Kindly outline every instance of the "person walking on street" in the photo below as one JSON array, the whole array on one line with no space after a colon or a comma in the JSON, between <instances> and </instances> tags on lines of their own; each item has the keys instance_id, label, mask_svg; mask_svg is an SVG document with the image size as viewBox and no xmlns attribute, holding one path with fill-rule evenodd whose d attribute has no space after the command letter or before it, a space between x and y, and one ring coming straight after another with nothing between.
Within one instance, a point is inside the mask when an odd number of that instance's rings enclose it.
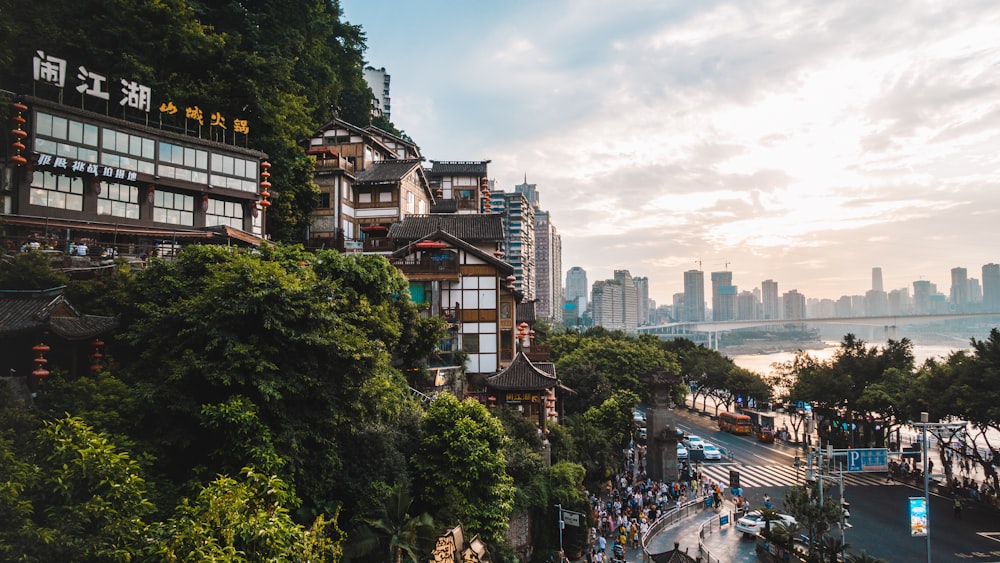
<instances>
[{"instance_id":1,"label":"person walking on street","mask_svg":"<svg viewBox=\"0 0 1000 563\"><path fill-rule=\"evenodd\" d=\"M954 502L953 517L956 519L961 519L961 515L962 507L961 499L956 496Z\"/></svg>"}]
</instances>

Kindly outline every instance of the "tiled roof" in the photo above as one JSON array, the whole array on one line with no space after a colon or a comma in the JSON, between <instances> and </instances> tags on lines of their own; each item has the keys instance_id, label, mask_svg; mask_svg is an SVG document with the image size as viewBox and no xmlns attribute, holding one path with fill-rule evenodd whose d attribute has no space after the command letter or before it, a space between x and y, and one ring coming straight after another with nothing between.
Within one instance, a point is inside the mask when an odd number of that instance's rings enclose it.
<instances>
[{"instance_id":1,"label":"tiled roof","mask_svg":"<svg viewBox=\"0 0 1000 563\"><path fill-rule=\"evenodd\" d=\"M535 391L547 390L559 385L558 379L535 366L520 351L509 366L496 374L486 378L486 386L491 389L502 391L512 390Z\"/></svg>"},{"instance_id":2,"label":"tiled roof","mask_svg":"<svg viewBox=\"0 0 1000 563\"><path fill-rule=\"evenodd\" d=\"M432 165L428 172L429 175L474 175L480 177L487 177L487 165L492 161L437 161L431 160Z\"/></svg>"},{"instance_id":3,"label":"tiled roof","mask_svg":"<svg viewBox=\"0 0 1000 563\"><path fill-rule=\"evenodd\" d=\"M487 242L502 242L504 238L502 216L495 214L432 214L428 215L408 215L400 222L393 224L390 229L388 236L402 242L408 242L415 241L439 230L446 232L464 241L472 243Z\"/></svg>"},{"instance_id":4,"label":"tiled roof","mask_svg":"<svg viewBox=\"0 0 1000 563\"><path fill-rule=\"evenodd\" d=\"M403 160L385 160L374 163L364 170L358 173L355 180L355 185L369 183L375 183L398 182L416 167L420 166L421 161L418 159L407 159Z\"/></svg>"},{"instance_id":5,"label":"tiled roof","mask_svg":"<svg viewBox=\"0 0 1000 563\"><path fill-rule=\"evenodd\" d=\"M70 306L63 295L61 287L48 290L34 291L22 291L16 290L0 291L0 337L46 330L68 340L83 340L106 332L117 326L117 318L80 314Z\"/></svg>"}]
</instances>

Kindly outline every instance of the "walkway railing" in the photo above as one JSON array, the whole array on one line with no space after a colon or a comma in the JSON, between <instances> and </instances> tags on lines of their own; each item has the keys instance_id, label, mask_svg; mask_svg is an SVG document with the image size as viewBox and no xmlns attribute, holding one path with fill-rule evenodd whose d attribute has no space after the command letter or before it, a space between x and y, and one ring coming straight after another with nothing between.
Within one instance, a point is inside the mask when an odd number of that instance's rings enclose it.
<instances>
[{"instance_id":1,"label":"walkway railing","mask_svg":"<svg viewBox=\"0 0 1000 563\"><path fill-rule=\"evenodd\" d=\"M651 555L648 551L648 542L657 535L669 526L693 514L703 511L706 507L705 501L708 496L700 496L692 500L688 501L678 505L661 516L651 524L646 534L641 538L641 542L643 554L643 561L646 563L652 563Z\"/></svg>"},{"instance_id":2,"label":"walkway railing","mask_svg":"<svg viewBox=\"0 0 1000 563\"><path fill-rule=\"evenodd\" d=\"M704 563L723 563L720 559L711 555L704 543L704 538L707 533L713 533L721 528L720 518L717 516L706 521L701 527L699 531L699 552L702 557ZM733 525L737 514L729 513L729 523L726 525Z\"/></svg>"}]
</instances>

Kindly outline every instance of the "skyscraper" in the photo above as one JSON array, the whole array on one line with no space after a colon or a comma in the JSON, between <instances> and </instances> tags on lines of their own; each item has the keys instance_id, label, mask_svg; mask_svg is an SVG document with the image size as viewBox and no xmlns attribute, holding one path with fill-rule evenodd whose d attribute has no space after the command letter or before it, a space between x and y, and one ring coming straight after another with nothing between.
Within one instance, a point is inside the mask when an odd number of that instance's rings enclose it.
<instances>
[{"instance_id":1,"label":"skyscraper","mask_svg":"<svg viewBox=\"0 0 1000 563\"><path fill-rule=\"evenodd\" d=\"M637 321L639 326L649 324L650 315L649 298L649 286L647 277L642 276L633 278L637 290L638 312L638 319Z\"/></svg>"},{"instance_id":2,"label":"skyscraper","mask_svg":"<svg viewBox=\"0 0 1000 563\"><path fill-rule=\"evenodd\" d=\"M549 212L535 208L536 267L536 315L541 318L557 321L561 321L562 313L561 239L555 227L551 222Z\"/></svg>"},{"instance_id":3,"label":"skyscraper","mask_svg":"<svg viewBox=\"0 0 1000 563\"><path fill-rule=\"evenodd\" d=\"M732 273L727 271L722 272L712 272L711 276L713 291L713 320L718 321L736 320L736 303L737 287L732 284Z\"/></svg>"},{"instance_id":4,"label":"skyscraper","mask_svg":"<svg viewBox=\"0 0 1000 563\"><path fill-rule=\"evenodd\" d=\"M966 268L956 267L951 270L951 296L950 303L953 309L957 312L967 312L969 303L969 288Z\"/></svg>"},{"instance_id":5,"label":"skyscraper","mask_svg":"<svg viewBox=\"0 0 1000 563\"><path fill-rule=\"evenodd\" d=\"M761 293L762 291L762 314L764 320L777 320L781 319L782 305L777 282L769 279L762 282Z\"/></svg>"},{"instance_id":6,"label":"skyscraper","mask_svg":"<svg viewBox=\"0 0 1000 563\"><path fill-rule=\"evenodd\" d=\"M614 270L614 280L622 286L622 297L623 301L622 312L622 323L626 332L630 334L636 334L638 323L638 314L639 308L637 288L631 275L628 270Z\"/></svg>"},{"instance_id":7,"label":"skyscraper","mask_svg":"<svg viewBox=\"0 0 1000 563\"><path fill-rule=\"evenodd\" d=\"M536 251L535 238L534 209L523 194L518 192L492 191L490 197L492 212L502 215L504 231L504 259L514 267L516 280L514 284L517 290L521 292L525 301L535 300Z\"/></svg>"},{"instance_id":8,"label":"skyscraper","mask_svg":"<svg viewBox=\"0 0 1000 563\"><path fill-rule=\"evenodd\" d=\"M804 295L793 289L782 296L784 313L783 318L791 320L800 320L806 318L806 300Z\"/></svg>"},{"instance_id":9,"label":"skyscraper","mask_svg":"<svg viewBox=\"0 0 1000 563\"><path fill-rule=\"evenodd\" d=\"M383 67L377 69L370 66L364 67L364 78L374 95L372 111L372 116L377 117L383 114L386 119L390 119L391 112L390 81L390 76Z\"/></svg>"},{"instance_id":10,"label":"skyscraper","mask_svg":"<svg viewBox=\"0 0 1000 563\"><path fill-rule=\"evenodd\" d=\"M882 273L882 269L879 267L872 267L872 291L884 291Z\"/></svg>"},{"instance_id":11,"label":"skyscraper","mask_svg":"<svg viewBox=\"0 0 1000 563\"><path fill-rule=\"evenodd\" d=\"M578 266L574 266L567 271L566 278L566 302L575 302L580 316L587 310L588 304L588 290L587 275L585 270Z\"/></svg>"},{"instance_id":12,"label":"skyscraper","mask_svg":"<svg viewBox=\"0 0 1000 563\"><path fill-rule=\"evenodd\" d=\"M679 314L679 320L682 322L701 322L705 320L705 299L704 272L697 270L689 270L684 273L684 291L683 310Z\"/></svg>"},{"instance_id":13,"label":"skyscraper","mask_svg":"<svg viewBox=\"0 0 1000 563\"><path fill-rule=\"evenodd\" d=\"M1000 312L1000 265L994 263L990 263L982 266L983 312Z\"/></svg>"}]
</instances>

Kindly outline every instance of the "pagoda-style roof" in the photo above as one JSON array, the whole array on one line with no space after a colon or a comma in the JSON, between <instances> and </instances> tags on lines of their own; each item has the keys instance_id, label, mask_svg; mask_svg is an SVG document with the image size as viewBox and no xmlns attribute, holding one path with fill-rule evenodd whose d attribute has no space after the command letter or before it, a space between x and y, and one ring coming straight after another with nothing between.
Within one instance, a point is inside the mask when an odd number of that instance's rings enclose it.
<instances>
[{"instance_id":1,"label":"pagoda-style roof","mask_svg":"<svg viewBox=\"0 0 1000 563\"><path fill-rule=\"evenodd\" d=\"M69 341L77 341L89 339L112 330L118 325L117 318L82 314L71 306L63 294L63 286L45 290L0 290L0 338L41 331L48 331Z\"/></svg>"},{"instance_id":2,"label":"pagoda-style roof","mask_svg":"<svg viewBox=\"0 0 1000 563\"><path fill-rule=\"evenodd\" d=\"M521 391L543 391L560 386L559 381L554 375L555 368L551 365L551 373L544 370L533 364L521 351L520 351L508 367L487 378L485 384L490 389L500 391L516 390Z\"/></svg>"}]
</instances>

